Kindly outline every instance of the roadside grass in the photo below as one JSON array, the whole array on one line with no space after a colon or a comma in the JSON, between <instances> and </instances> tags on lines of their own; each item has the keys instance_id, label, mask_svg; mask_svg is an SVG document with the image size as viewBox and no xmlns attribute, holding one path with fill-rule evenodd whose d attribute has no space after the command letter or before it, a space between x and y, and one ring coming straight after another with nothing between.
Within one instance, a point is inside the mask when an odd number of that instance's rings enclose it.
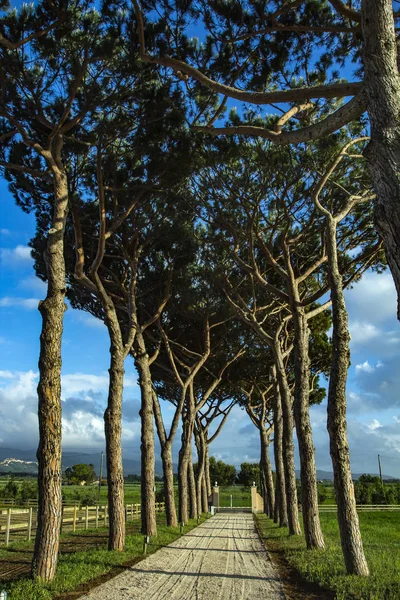
<instances>
[{"instance_id":1,"label":"roadside grass","mask_svg":"<svg viewBox=\"0 0 400 600\"><path fill-rule=\"evenodd\" d=\"M139 531L140 525L138 520L135 524L127 523L126 548L124 552L108 552L107 547L107 529L87 530L63 535L56 577L52 583L48 584L43 583L38 580L31 580L26 575L20 579L12 581L0 578L0 590L5 589L8 593L9 600L50 600L56 598L68 598L68 593L80 588L82 595L90 588L90 582L94 580L99 584L98 578L106 577L110 572L114 575L144 558L143 551L143 536ZM181 536L179 527L175 528L168 527L165 523L165 519L162 515L158 519L158 537L151 538L146 554L150 554L174 541ZM19 553L30 554L33 549L33 543L20 542L0 549L0 561L7 561L8 557ZM184 534L198 525L197 519L188 522L184 529ZM208 518L203 514L199 523L203 522ZM73 551L80 546L85 548L83 550Z\"/></svg>"},{"instance_id":2,"label":"roadside grass","mask_svg":"<svg viewBox=\"0 0 400 600\"><path fill-rule=\"evenodd\" d=\"M264 515L257 515L256 519L262 537L271 550L282 550L286 561L307 580L334 592L336 600L400 600L400 514L396 512L370 512L359 514L361 528L365 552L370 570L370 576L366 578L346 575L341 550L336 513L321 513L320 517L326 545L326 551L306 550L304 536L289 537L287 528L280 528Z\"/></svg>"}]
</instances>

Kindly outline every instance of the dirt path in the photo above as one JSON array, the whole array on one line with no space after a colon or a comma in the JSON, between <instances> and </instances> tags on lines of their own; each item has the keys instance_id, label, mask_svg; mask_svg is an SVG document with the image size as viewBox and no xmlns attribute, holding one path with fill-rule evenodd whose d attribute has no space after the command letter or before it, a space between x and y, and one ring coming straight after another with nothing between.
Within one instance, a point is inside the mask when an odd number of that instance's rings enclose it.
<instances>
[{"instance_id":1,"label":"dirt path","mask_svg":"<svg viewBox=\"0 0 400 600\"><path fill-rule=\"evenodd\" d=\"M206 522L167 547L160 550L126 571L81 597L81 600L245 600L284 600L285 596L280 580L255 529L252 514L217 514Z\"/></svg>"}]
</instances>

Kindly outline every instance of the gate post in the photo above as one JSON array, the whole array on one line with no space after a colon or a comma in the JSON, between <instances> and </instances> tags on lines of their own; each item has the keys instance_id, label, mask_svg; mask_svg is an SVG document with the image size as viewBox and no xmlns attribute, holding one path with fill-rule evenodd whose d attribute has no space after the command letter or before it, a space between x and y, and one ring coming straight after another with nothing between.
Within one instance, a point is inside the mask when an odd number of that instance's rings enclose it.
<instances>
[{"instance_id":1,"label":"gate post","mask_svg":"<svg viewBox=\"0 0 400 600\"><path fill-rule=\"evenodd\" d=\"M255 513L259 513L264 511L264 501L262 497L257 491L257 487L255 483L256 482L253 482L253 486L251 488L251 500L252 512Z\"/></svg>"},{"instance_id":2,"label":"gate post","mask_svg":"<svg viewBox=\"0 0 400 600\"><path fill-rule=\"evenodd\" d=\"M216 481L212 492L212 504L218 511L219 507L219 487Z\"/></svg>"}]
</instances>

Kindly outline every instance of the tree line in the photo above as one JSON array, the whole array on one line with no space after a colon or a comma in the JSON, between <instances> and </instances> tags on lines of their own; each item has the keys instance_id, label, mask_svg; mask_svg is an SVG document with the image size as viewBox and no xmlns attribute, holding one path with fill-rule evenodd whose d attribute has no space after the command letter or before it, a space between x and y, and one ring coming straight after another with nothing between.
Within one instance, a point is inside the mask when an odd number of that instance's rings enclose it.
<instances>
[{"instance_id":1,"label":"tree line","mask_svg":"<svg viewBox=\"0 0 400 600\"><path fill-rule=\"evenodd\" d=\"M42 318L39 363L38 523L31 574L49 582L56 571L61 515L61 347L65 301L105 322L109 337L109 386L105 420L110 550L122 551L125 543L124 483L121 446L124 367L126 360L135 362L140 386L142 533L157 535L155 504L155 434L161 446L167 523L172 526L207 510L211 486L209 447L225 425L234 406L242 406L260 437L260 485L267 514L295 536L304 531L307 548L325 548L318 510L318 490L309 406L322 401L326 392L321 379L327 377L328 428L344 561L349 574L368 575L357 516L346 429L346 381L350 362L348 320L344 292L368 269L383 270L387 260L398 287L399 81L394 21L399 17L388 0L362 0L360 12L341 1L198 2L178 3L109 1L95 7L86 0L45 0L6 11L0 21L1 89L0 112L0 166L19 207L36 215L36 234L31 244L37 275L47 283L47 297L38 305ZM178 465L179 502L174 502L172 446L179 433L181 437ZM300 456L301 511L299 515L294 456L294 428ZM359 81L343 81L351 59L356 63ZM194 22L202 41L190 36ZM274 452L275 478L272 471L270 447ZM232 98L244 103L236 110ZM193 448L198 452L195 471Z\"/></svg>"}]
</instances>

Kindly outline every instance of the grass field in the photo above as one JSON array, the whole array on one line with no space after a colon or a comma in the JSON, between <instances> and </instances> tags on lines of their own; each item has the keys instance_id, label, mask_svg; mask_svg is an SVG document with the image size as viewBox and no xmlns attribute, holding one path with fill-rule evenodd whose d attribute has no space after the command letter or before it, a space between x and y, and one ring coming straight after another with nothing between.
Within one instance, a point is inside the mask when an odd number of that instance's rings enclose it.
<instances>
[{"instance_id":1,"label":"grass field","mask_svg":"<svg viewBox=\"0 0 400 600\"><path fill-rule=\"evenodd\" d=\"M251 507L251 493L250 488L237 485L232 486L220 487L220 507L231 507L231 495L232 497L232 507Z\"/></svg>"},{"instance_id":2,"label":"grass field","mask_svg":"<svg viewBox=\"0 0 400 600\"><path fill-rule=\"evenodd\" d=\"M90 499L89 504L93 504L98 501L102 504L107 504L107 488L104 484L100 489L96 486L63 485L62 489L63 499L65 503L70 504L79 503L87 495ZM240 507L244 506L248 508L251 504L251 498L250 489L239 485L220 487L220 506L230 506L232 494L232 505ZM140 483L125 483L124 490L126 504L140 504L141 500ZM163 488L162 482L157 482L156 487L157 491ZM178 493L178 488L175 484L175 495L177 501ZM6 480L0 480L0 489L6 482ZM20 485L23 480L14 480ZM0 499L0 507L1 505L1 497Z\"/></svg>"},{"instance_id":3,"label":"grass field","mask_svg":"<svg viewBox=\"0 0 400 600\"><path fill-rule=\"evenodd\" d=\"M114 575L143 558L143 537L140 533L140 521L128 524L127 528L126 549L124 553L107 551L107 529L90 530L63 535L56 578L51 584L43 584L38 581L31 581L28 574L33 543L24 543L14 544L7 548L0 548L0 589L8 590L10 600L49 600L56 598L65 600L83 595L95 580L97 585L108 576ZM149 554L174 541L180 536L179 528L170 528L166 526L164 516L158 516L158 536L151 539L151 543L147 550ZM197 526L197 520L191 520L185 527L185 533ZM12 572L12 565L17 565L18 572L16 580ZM69 594L76 589L81 593L74 595ZM203 515L201 522L206 519Z\"/></svg>"},{"instance_id":4,"label":"grass field","mask_svg":"<svg viewBox=\"0 0 400 600\"><path fill-rule=\"evenodd\" d=\"M287 561L307 580L318 584L323 588L334 591L336 600L400 600L400 514L396 512L371 512L359 514L365 551L371 574L368 578L349 576L345 574L340 544L336 513L326 513L320 515L326 546L326 552L306 550L303 536L290 538L286 528L280 528L264 515L257 515L257 522L261 533L268 547L275 551L282 550Z\"/></svg>"},{"instance_id":5,"label":"grass field","mask_svg":"<svg viewBox=\"0 0 400 600\"><path fill-rule=\"evenodd\" d=\"M89 485L85 486L73 485L63 485L62 490L63 500L68 504L74 504L86 496L90 499L90 505L98 501L102 504L107 504L107 486L103 485L101 487ZM125 502L129 504L141 503L140 483L126 483L124 487L125 497ZM163 484L157 481L156 488L158 490L162 489ZM0 489L5 485L7 480L0 480ZM14 480L20 487L24 480ZM1 505L1 497L0 499L0 507Z\"/></svg>"}]
</instances>

